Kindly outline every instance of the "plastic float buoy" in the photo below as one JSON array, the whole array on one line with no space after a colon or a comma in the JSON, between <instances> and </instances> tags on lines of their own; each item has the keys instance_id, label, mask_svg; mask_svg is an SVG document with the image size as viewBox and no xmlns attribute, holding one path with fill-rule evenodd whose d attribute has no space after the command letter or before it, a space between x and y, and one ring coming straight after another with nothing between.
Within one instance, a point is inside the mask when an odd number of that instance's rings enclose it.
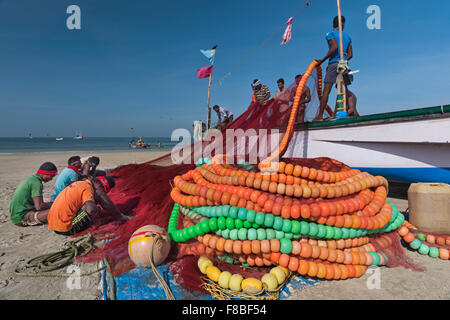
<instances>
[{"instance_id":1,"label":"plastic float buoy","mask_svg":"<svg viewBox=\"0 0 450 320\"><path fill-rule=\"evenodd\" d=\"M151 267L151 260L152 246L153 248L153 261L155 266L160 265L168 256L171 246L171 241L169 236L164 228L154 225L145 225L134 232L129 241L128 246L128 253L131 259L137 266L146 267Z\"/></svg>"}]
</instances>

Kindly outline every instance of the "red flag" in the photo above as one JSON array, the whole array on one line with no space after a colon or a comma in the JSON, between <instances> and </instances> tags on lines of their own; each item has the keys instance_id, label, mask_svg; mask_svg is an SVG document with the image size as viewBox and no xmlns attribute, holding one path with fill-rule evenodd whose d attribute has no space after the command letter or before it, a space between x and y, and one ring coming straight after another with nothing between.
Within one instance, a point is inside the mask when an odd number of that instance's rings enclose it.
<instances>
[{"instance_id":1,"label":"red flag","mask_svg":"<svg viewBox=\"0 0 450 320\"><path fill-rule=\"evenodd\" d=\"M200 69L197 70L197 74L198 78L207 78L212 74L213 66L214 65L209 65L211 66L204 67Z\"/></svg>"},{"instance_id":2,"label":"red flag","mask_svg":"<svg viewBox=\"0 0 450 320\"><path fill-rule=\"evenodd\" d=\"M291 40L292 30L292 23L293 17L292 17L286 22L287 26L287 27L283 35L281 45L285 44Z\"/></svg>"}]
</instances>

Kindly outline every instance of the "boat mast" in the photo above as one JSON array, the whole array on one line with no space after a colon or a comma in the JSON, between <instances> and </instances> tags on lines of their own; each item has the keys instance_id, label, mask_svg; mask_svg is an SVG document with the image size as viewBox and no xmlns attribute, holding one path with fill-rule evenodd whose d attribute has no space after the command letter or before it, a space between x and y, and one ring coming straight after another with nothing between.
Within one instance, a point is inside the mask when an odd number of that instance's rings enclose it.
<instances>
[{"instance_id":1,"label":"boat mast","mask_svg":"<svg viewBox=\"0 0 450 320\"><path fill-rule=\"evenodd\" d=\"M338 72L337 91L338 95L337 96L337 112L342 111L345 115L346 109L346 93L345 86L344 86L342 73ZM339 38L340 60L344 61L343 43L342 38L342 30L341 11L340 0L337 0L338 22L339 34Z\"/></svg>"},{"instance_id":2,"label":"boat mast","mask_svg":"<svg viewBox=\"0 0 450 320\"><path fill-rule=\"evenodd\" d=\"M207 131L210 127L211 115L211 108L209 107L210 103L210 91L212 80L212 76L213 70L212 70L210 75L209 78L208 92L207 103L207 118L206 129ZM217 48L217 45L216 45L211 49L214 50Z\"/></svg>"}]
</instances>

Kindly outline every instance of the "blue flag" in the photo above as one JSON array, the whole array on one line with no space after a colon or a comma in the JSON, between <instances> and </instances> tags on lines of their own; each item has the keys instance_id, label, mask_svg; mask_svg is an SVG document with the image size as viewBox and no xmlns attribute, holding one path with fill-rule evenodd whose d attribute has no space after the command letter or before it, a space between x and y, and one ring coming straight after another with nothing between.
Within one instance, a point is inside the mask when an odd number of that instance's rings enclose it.
<instances>
[{"instance_id":1,"label":"blue flag","mask_svg":"<svg viewBox=\"0 0 450 320\"><path fill-rule=\"evenodd\" d=\"M201 53L207 58L208 58L211 64L214 64L214 61L215 49L205 50L200 49Z\"/></svg>"}]
</instances>

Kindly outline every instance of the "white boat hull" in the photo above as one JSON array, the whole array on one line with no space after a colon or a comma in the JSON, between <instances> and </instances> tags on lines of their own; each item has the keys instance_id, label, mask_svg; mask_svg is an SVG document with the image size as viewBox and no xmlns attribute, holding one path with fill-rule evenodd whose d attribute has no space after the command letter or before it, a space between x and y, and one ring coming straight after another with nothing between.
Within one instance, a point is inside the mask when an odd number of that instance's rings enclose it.
<instances>
[{"instance_id":1,"label":"white boat hull","mask_svg":"<svg viewBox=\"0 0 450 320\"><path fill-rule=\"evenodd\" d=\"M411 121L353 126L314 128L295 132L284 156L288 158L305 158L328 157L336 159L352 167L378 175L382 175L393 181L406 182L437 182L450 183L450 118L440 118Z\"/></svg>"}]
</instances>

